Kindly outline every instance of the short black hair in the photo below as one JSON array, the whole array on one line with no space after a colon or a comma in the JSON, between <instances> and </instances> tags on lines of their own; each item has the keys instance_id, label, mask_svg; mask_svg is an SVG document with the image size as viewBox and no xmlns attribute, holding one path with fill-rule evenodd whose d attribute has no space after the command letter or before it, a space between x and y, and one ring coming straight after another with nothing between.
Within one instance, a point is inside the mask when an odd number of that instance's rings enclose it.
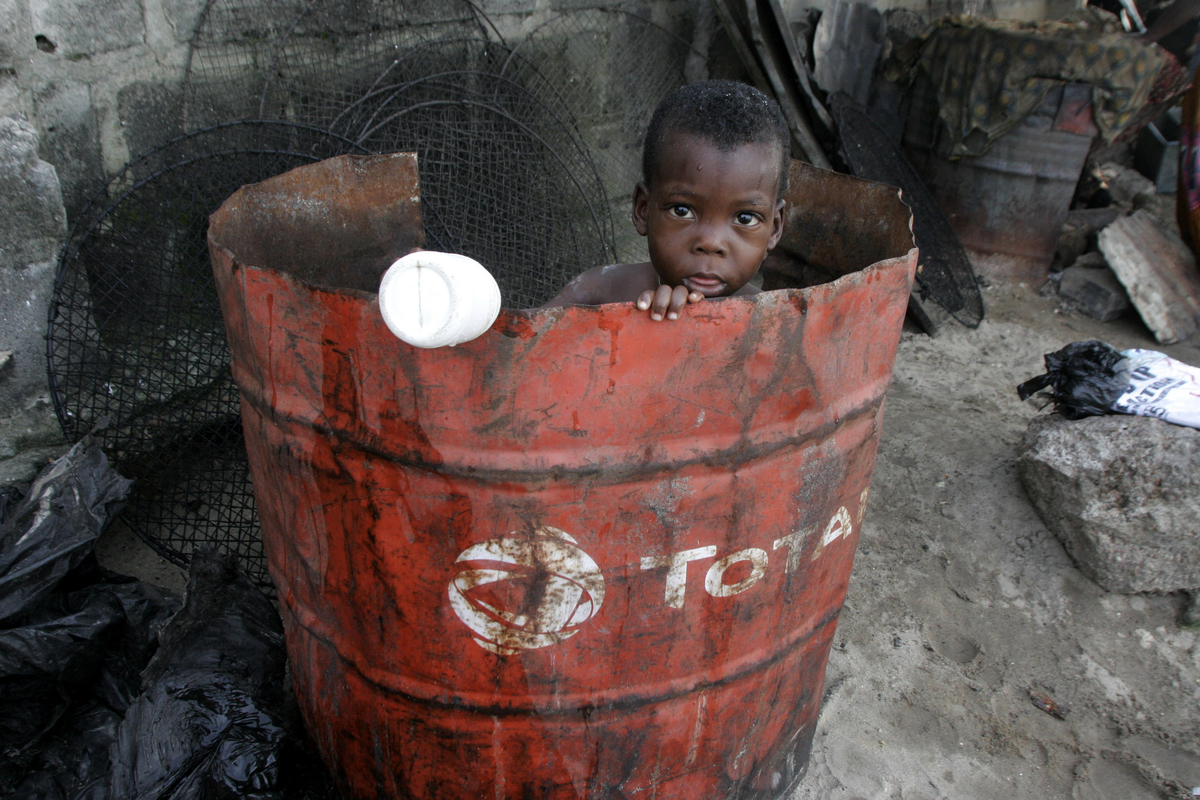
<instances>
[{"instance_id":1,"label":"short black hair","mask_svg":"<svg viewBox=\"0 0 1200 800\"><path fill-rule=\"evenodd\" d=\"M678 132L705 138L723 151L730 151L748 144L772 144L778 147L780 154L779 177L777 183L777 198L786 193L790 158L789 134L786 121L777 103L755 88L741 82L724 80L706 80L679 87L666 96L655 110L646 133L642 162L643 180L648 188L658 168L661 148L669 134Z\"/></svg>"}]
</instances>

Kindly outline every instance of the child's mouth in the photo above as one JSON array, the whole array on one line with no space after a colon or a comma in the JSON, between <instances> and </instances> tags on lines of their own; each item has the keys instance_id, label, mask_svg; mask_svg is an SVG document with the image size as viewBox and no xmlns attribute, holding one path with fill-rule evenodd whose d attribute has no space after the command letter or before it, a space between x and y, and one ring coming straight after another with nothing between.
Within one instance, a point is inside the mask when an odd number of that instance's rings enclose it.
<instances>
[{"instance_id":1,"label":"child's mouth","mask_svg":"<svg viewBox=\"0 0 1200 800\"><path fill-rule=\"evenodd\" d=\"M720 290L724 285L724 281L717 277L709 275L694 275L683 278L683 283L690 289L705 294Z\"/></svg>"}]
</instances>

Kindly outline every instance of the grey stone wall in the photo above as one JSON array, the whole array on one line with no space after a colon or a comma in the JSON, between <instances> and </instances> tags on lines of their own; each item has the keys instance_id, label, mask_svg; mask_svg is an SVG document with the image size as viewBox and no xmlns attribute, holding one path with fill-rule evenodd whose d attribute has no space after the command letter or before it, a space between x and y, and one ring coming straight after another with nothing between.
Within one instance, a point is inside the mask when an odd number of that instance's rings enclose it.
<instances>
[{"instance_id":1,"label":"grey stone wall","mask_svg":"<svg viewBox=\"0 0 1200 800\"><path fill-rule=\"evenodd\" d=\"M205 0L0 0L0 216L6 223L0 227L0 483L30 479L45 461L63 451L65 443L51 404L46 369L45 332L57 258L66 239L70 219L114 171L125 164L131 153L157 143L142 135L142 119L153 119L134 86L157 87L162 96L182 81L191 35Z\"/></svg>"}]
</instances>

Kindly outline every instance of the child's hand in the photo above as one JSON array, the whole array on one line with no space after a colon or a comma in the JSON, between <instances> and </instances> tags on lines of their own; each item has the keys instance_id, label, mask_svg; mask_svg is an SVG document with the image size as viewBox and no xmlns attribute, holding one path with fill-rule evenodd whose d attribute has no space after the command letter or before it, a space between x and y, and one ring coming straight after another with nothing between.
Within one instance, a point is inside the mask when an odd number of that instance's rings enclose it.
<instances>
[{"instance_id":1,"label":"child's hand","mask_svg":"<svg viewBox=\"0 0 1200 800\"><path fill-rule=\"evenodd\" d=\"M661 285L655 290L647 290L640 295L636 304L639 310L650 310L651 319L658 321L665 319L672 320L678 319L680 310L689 303L697 303L705 300L704 295L698 292L689 292L685 286L672 287L665 285Z\"/></svg>"}]
</instances>

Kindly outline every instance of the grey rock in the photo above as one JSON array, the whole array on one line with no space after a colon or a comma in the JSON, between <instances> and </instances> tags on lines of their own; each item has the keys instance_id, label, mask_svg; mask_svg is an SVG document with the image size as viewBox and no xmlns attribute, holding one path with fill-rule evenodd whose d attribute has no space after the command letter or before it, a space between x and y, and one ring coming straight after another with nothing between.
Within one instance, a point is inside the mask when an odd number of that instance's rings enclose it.
<instances>
[{"instance_id":1,"label":"grey rock","mask_svg":"<svg viewBox=\"0 0 1200 800\"><path fill-rule=\"evenodd\" d=\"M1109 270L1108 264L1103 254L1098 251L1091 251L1083 254L1076 260L1076 265L1091 269L1100 269Z\"/></svg>"},{"instance_id":2,"label":"grey rock","mask_svg":"<svg viewBox=\"0 0 1200 800\"><path fill-rule=\"evenodd\" d=\"M1073 209L1068 212L1065 226L1081 230L1087 233L1092 234L1110 224L1125 213L1124 209L1113 206L1108 207L1089 209Z\"/></svg>"},{"instance_id":3,"label":"grey rock","mask_svg":"<svg viewBox=\"0 0 1200 800\"><path fill-rule=\"evenodd\" d=\"M1102 321L1110 321L1121 316L1131 305L1124 287L1104 262L1101 253L1090 253L1078 259L1074 265L1063 271L1059 286L1059 296L1071 302L1088 315ZM1097 259L1100 263L1098 267L1092 265Z\"/></svg>"},{"instance_id":4,"label":"grey rock","mask_svg":"<svg viewBox=\"0 0 1200 800\"><path fill-rule=\"evenodd\" d=\"M69 218L73 218L103 184L105 178L99 128L90 90L86 85L77 83L53 83L43 87L34 96L40 131L40 156L55 165Z\"/></svg>"},{"instance_id":5,"label":"grey rock","mask_svg":"<svg viewBox=\"0 0 1200 800\"><path fill-rule=\"evenodd\" d=\"M1074 209L1068 212L1056 246L1056 262L1064 267L1070 266L1094 246L1096 232L1110 224L1125 213L1124 209L1114 206L1105 208L1089 209Z\"/></svg>"},{"instance_id":6,"label":"grey rock","mask_svg":"<svg viewBox=\"0 0 1200 800\"><path fill-rule=\"evenodd\" d=\"M1028 496L1048 528L1056 534L1083 573L1110 592L1169 592L1200 587L1200 431L1151 418L1115 415L1068 421L1054 414L1033 419L1020 444L1019 473Z\"/></svg>"},{"instance_id":7,"label":"grey rock","mask_svg":"<svg viewBox=\"0 0 1200 800\"><path fill-rule=\"evenodd\" d=\"M1056 242L1055 259L1056 263L1063 266L1071 266L1087 250L1089 243L1089 232L1068 225L1064 225Z\"/></svg>"},{"instance_id":8,"label":"grey rock","mask_svg":"<svg viewBox=\"0 0 1200 800\"><path fill-rule=\"evenodd\" d=\"M16 455L25 449L49 446L63 437L50 405L46 372L45 337L47 313L52 292L56 257L66 237L66 219L58 180L53 166L37 157L38 137L33 128L19 118L0 118L0 218L5 221L0 227L0 351L5 352L0 380L0 458Z\"/></svg>"},{"instance_id":9,"label":"grey rock","mask_svg":"<svg viewBox=\"0 0 1200 800\"><path fill-rule=\"evenodd\" d=\"M15 117L0 118L0 218L5 221L0 227L0 270L19 270L30 264L55 260L66 233L66 219L62 204L60 186L54 166L38 158L39 139L36 131L25 121Z\"/></svg>"},{"instance_id":10,"label":"grey rock","mask_svg":"<svg viewBox=\"0 0 1200 800\"><path fill-rule=\"evenodd\" d=\"M1156 196L1157 190L1155 183L1133 169L1113 162L1108 162L1099 165L1097 169L1099 175L1104 182L1115 204L1127 208L1132 208L1137 200Z\"/></svg>"},{"instance_id":11,"label":"grey rock","mask_svg":"<svg viewBox=\"0 0 1200 800\"><path fill-rule=\"evenodd\" d=\"M33 34L44 38L44 50L66 58L87 56L135 46L144 43L145 30L141 0L30 0L29 5Z\"/></svg>"},{"instance_id":12,"label":"grey rock","mask_svg":"<svg viewBox=\"0 0 1200 800\"><path fill-rule=\"evenodd\" d=\"M25 40L31 38L24 26L24 15L21 5L15 0L0 0L0 70L11 70L15 69L17 62L28 50Z\"/></svg>"}]
</instances>

